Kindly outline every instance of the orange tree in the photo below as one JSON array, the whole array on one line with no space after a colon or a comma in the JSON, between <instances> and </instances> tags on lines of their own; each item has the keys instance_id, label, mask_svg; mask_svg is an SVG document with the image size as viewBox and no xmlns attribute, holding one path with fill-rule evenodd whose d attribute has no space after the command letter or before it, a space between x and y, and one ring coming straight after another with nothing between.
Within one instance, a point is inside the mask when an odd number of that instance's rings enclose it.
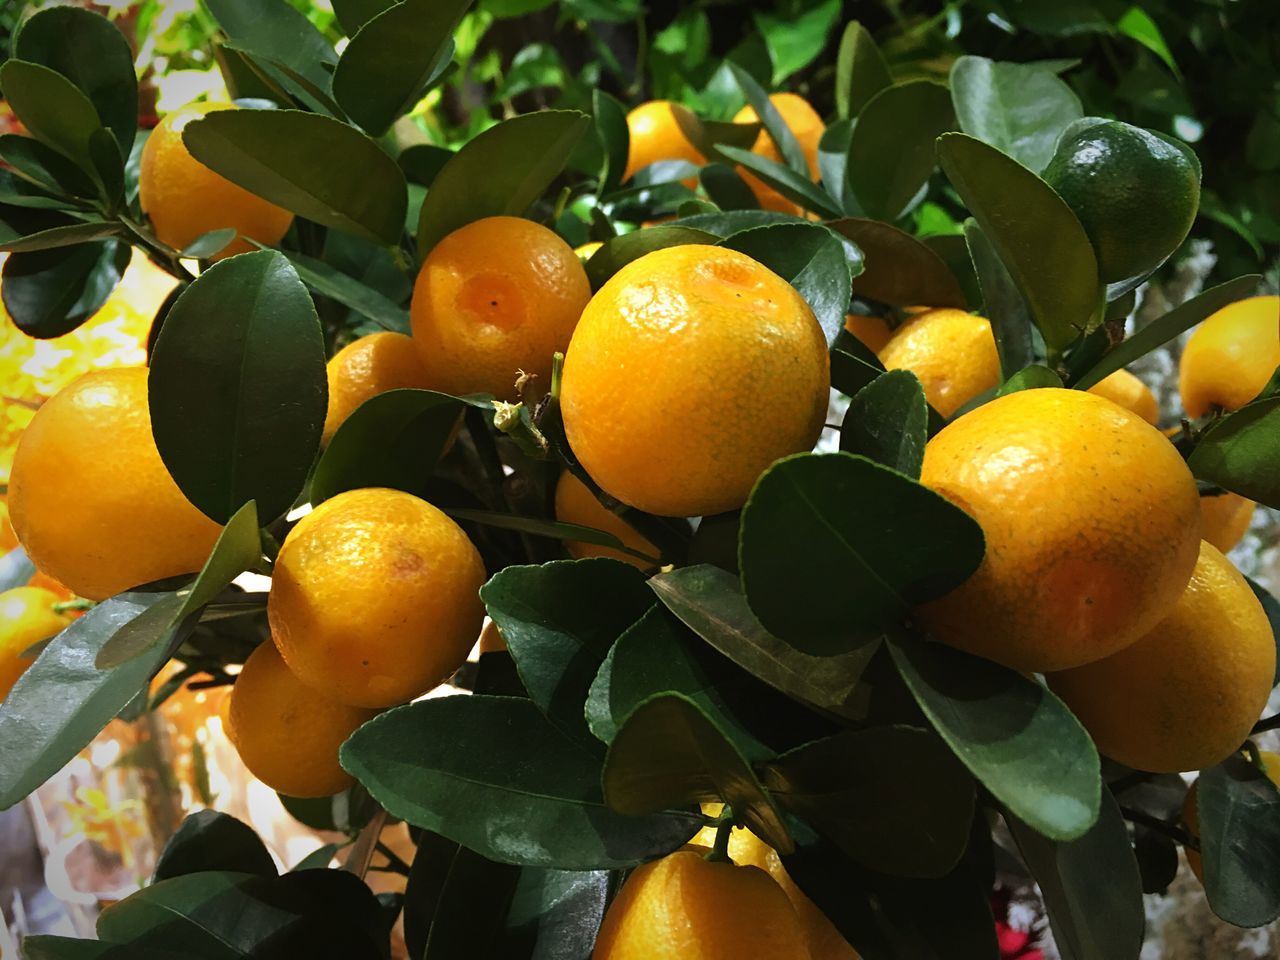
<instances>
[{"instance_id":1,"label":"orange tree","mask_svg":"<svg viewBox=\"0 0 1280 960\"><path fill-rule=\"evenodd\" d=\"M184 683L233 684L226 721L245 762L302 821L350 834L344 870L311 860L282 875L249 827L218 813L193 815L167 845L149 885L101 914L101 948L50 936L26 941L27 957L385 956L399 916L411 956L706 957L996 957L990 901L998 845L1037 881L1064 957L1133 960L1142 948L1144 893L1166 888L1185 845L1221 918L1248 927L1280 917L1280 795L1252 738L1278 723L1259 716L1275 681L1276 602L1202 541L1201 495L1280 504L1280 300L1250 297L1256 275L1219 284L1126 337L1133 291L1181 245L1197 211L1200 165L1185 143L1084 112L1053 64L958 58L948 80L894 79L869 31L849 23L826 81L827 121L731 60L709 85L736 103L628 107L598 88L587 112L563 109L508 116L458 146L401 145L392 128L451 72L463 0L334 1L343 52L284 0L206 0L237 109L195 110L165 123L143 149L132 56L120 33L98 14L58 5L20 22L0 88L30 136L0 136L0 232L5 308L25 335L49 338L75 328L103 301L135 246L181 281L154 319L147 372L97 373L76 382L37 413L16 454L8 511L29 558L97 605L44 643L45 628L0 644L22 673L0 706L0 807L19 803L117 715L135 716ZM1141 385L1112 376L1214 313L1216 340L1254 344L1220 399L1213 369L1183 372L1206 407L1162 438ZM375 897L361 881L388 817L410 823L417 843L404 894ZM966 212L960 234L917 236L916 210L930 195ZM20 549L5 557L6 588L31 576ZM940 330L915 361L893 339ZM829 386L850 399L840 423L827 423ZM271 576L269 593L234 585L246 570ZM447 678L470 693L417 699ZM967 395L944 392L950 355ZM462 664L488 615L478 667ZM1201 775L1184 814L1184 771ZM851 331L876 332L880 357Z\"/></svg>"}]
</instances>

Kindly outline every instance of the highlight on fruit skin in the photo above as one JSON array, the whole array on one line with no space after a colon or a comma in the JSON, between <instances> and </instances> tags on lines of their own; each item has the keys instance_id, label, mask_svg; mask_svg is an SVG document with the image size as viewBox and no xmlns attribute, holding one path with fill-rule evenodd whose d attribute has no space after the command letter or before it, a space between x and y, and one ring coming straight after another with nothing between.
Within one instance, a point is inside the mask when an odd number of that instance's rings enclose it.
<instances>
[{"instance_id":1,"label":"highlight on fruit skin","mask_svg":"<svg viewBox=\"0 0 1280 960\"><path fill-rule=\"evenodd\" d=\"M1266 385L1280 363L1280 295L1253 297L1230 304L1210 316L1193 331L1184 348L1179 363L1179 388L1186 415L1194 419L1206 416L1215 408L1230 412L1238 409L1254 399Z\"/></svg>"},{"instance_id":2,"label":"highlight on fruit skin","mask_svg":"<svg viewBox=\"0 0 1280 960\"><path fill-rule=\"evenodd\" d=\"M328 403L322 442L327 443L342 423L362 404L373 397L394 389L409 388L430 389L430 383L415 344L409 336L391 331L380 331L357 338L337 352L327 363Z\"/></svg>"},{"instance_id":3,"label":"highlight on fruit skin","mask_svg":"<svg viewBox=\"0 0 1280 960\"><path fill-rule=\"evenodd\" d=\"M1242 540L1250 527L1257 505L1254 501L1227 491L1205 492L1201 495L1202 537L1223 553L1227 553Z\"/></svg>"},{"instance_id":4,"label":"highlight on fruit skin","mask_svg":"<svg viewBox=\"0 0 1280 960\"><path fill-rule=\"evenodd\" d=\"M621 180L628 181L640 170L660 161L681 160L701 167L707 160L689 140L677 118L676 110L688 109L667 100L657 100L643 103L629 111L626 117L629 135L629 147L626 167Z\"/></svg>"},{"instance_id":5,"label":"highlight on fruit skin","mask_svg":"<svg viewBox=\"0 0 1280 960\"><path fill-rule=\"evenodd\" d=\"M1114 372L1090 388L1088 392L1101 396L1134 413L1153 426L1158 425L1160 418L1158 403L1152 391L1137 377L1128 371L1122 369Z\"/></svg>"},{"instance_id":6,"label":"highlight on fruit skin","mask_svg":"<svg viewBox=\"0 0 1280 960\"><path fill-rule=\"evenodd\" d=\"M905 369L915 374L921 381L927 401L944 417L949 418L964 405L986 391L994 388L1000 383L1000 360L990 323L986 318L954 308L938 308L916 313L894 330L889 340L877 353L886 370Z\"/></svg>"}]
</instances>

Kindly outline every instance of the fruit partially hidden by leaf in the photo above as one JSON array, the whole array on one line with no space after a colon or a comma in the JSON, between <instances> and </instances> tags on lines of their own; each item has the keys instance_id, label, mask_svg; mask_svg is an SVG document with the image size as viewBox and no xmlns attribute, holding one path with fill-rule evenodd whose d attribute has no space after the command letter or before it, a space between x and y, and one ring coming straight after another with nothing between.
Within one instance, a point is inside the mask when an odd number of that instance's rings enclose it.
<instances>
[{"instance_id":1,"label":"fruit partially hidden by leaf","mask_svg":"<svg viewBox=\"0 0 1280 960\"><path fill-rule=\"evenodd\" d=\"M1229 305L1211 315L1196 329L1185 345L1179 364L1179 386L1184 409L1190 418L1204 417L1216 406L1225 411L1234 411L1252 400L1261 392L1280 365L1280 295L1248 298Z\"/></svg>"}]
</instances>

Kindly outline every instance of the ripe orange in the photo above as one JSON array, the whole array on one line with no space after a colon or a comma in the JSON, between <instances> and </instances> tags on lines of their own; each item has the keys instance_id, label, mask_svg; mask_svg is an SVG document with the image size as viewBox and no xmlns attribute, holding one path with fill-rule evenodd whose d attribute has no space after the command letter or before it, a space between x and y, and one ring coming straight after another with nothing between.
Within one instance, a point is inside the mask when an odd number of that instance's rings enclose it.
<instances>
[{"instance_id":1,"label":"ripe orange","mask_svg":"<svg viewBox=\"0 0 1280 960\"><path fill-rule=\"evenodd\" d=\"M214 111L236 108L229 103L192 103L168 115L154 130L143 148L139 177L139 198L159 240L180 251L208 231L234 227L240 236L212 258L217 259L254 250L249 238L268 245L275 245L289 229L293 215L217 174L194 158L183 143L182 132L188 124Z\"/></svg>"},{"instance_id":2,"label":"ripe orange","mask_svg":"<svg viewBox=\"0 0 1280 960\"><path fill-rule=\"evenodd\" d=\"M42 406L22 436L15 456L8 501L15 529L34 565L81 596L98 601L142 583L200 570L222 529L190 503L173 481L160 458L152 436L147 396L147 370L140 368L103 370L79 378Z\"/></svg>"},{"instance_id":3,"label":"ripe orange","mask_svg":"<svg viewBox=\"0 0 1280 960\"><path fill-rule=\"evenodd\" d=\"M486 576L479 553L459 527L435 507L407 493L386 489L361 489L338 494L301 519L284 540L274 568L268 606L272 634L287 665L304 682L327 697L358 707L384 707L408 701L442 682L462 664L477 639L485 611L477 593Z\"/></svg>"},{"instance_id":4,"label":"ripe orange","mask_svg":"<svg viewBox=\"0 0 1280 960\"><path fill-rule=\"evenodd\" d=\"M7 500L0 497L0 556L6 554L19 546L19 542L10 520Z\"/></svg>"},{"instance_id":5,"label":"ripe orange","mask_svg":"<svg viewBox=\"0 0 1280 960\"><path fill-rule=\"evenodd\" d=\"M1230 492L1224 491L1218 494L1206 494L1201 497L1202 537L1224 553L1228 552L1242 539L1249 528L1256 508L1255 502Z\"/></svg>"},{"instance_id":6,"label":"ripe orange","mask_svg":"<svg viewBox=\"0 0 1280 960\"><path fill-rule=\"evenodd\" d=\"M974 517L984 530L987 551L979 570L959 588L920 609L921 619L939 640L1026 672L1065 670L1116 653L1146 633L1177 603L1195 567L1200 541L1199 499L1192 475L1172 445L1155 428L1107 400L1077 389L1034 389L1000 397L949 424L927 444L921 480Z\"/></svg>"},{"instance_id":7,"label":"ripe orange","mask_svg":"<svg viewBox=\"0 0 1280 960\"><path fill-rule=\"evenodd\" d=\"M1190 418L1206 416L1214 406L1232 412L1250 401L1261 391L1280 364L1280 296L1259 296L1233 303L1207 318L1195 331L1186 344L1180 362L1180 390L1185 411Z\"/></svg>"},{"instance_id":8,"label":"ripe orange","mask_svg":"<svg viewBox=\"0 0 1280 960\"><path fill-rule=\"evenodd\" d=\"M705 158L687 138L676 117L674 103L663 100L643 103L630 111L626 117L629 134L629 147L627 165L622 180L627 181L638 171L654 163L665 160L684 160L699 166L706 164Z\"/></svg>"},{"instance_id":9,"label":"ripe orange","mask_svg":"<svg viewBox=\"0 0 1280 960\"><path fill-rule=\"evenodd\" d=\"M1183 809L1183 822L1189 834L1198 841L1201 836L1198 815L1198 780L1191 785L1185 799ZM1280 788L1280 754L1266 751L1258 751L1268 778ZM1203 883L1204 879L1202 858L1199 852L1188 847L1184 849L1188 864L1197 878Z\"/></svg>"},{"instance_id":10,"label":"ripe orange","mask_svg":"<svg viewBox=\"0 0 1280 960\"><path fill-rule=\"evenodd\" d=\"M412 331L429 381L438 389L451 394L489 393L499 398L515 399L514 384L520 371L549 379L554 352L566 350L575 326L591 294L581 260L563 240L542 225L516 217L498 216L478 220L449 234L430 251L417 277L411 307Z\"/></svg>"},{"instance_id":11,"label":"ripe orange","mask_svg":"<svg viewBox=\"0 0 1280 960\"><path fill-rule=\"evenodd\" d=\"M1106 658L1047 678L1051 688L1063 699L1090 732L1102 753L1135 769L1159 773L1174 773L1204 768L1220 762L1240 747L1268 701L1275 675L1276 649L1268 618L1248 584L1222 553L1210 544L1202 543L1197 566L1185 591L1167 616L1131 645Z\"/></svg>"},{"instance_id":12,"label":"ripe orange","mask_svg":"<svg viewBox=\"0 0 1280 960\"><path fill-rule=\"evenodd\" d=\"M34 661L34 657L22 656L30 647L57 634L73 619L52 609L61 598L49 591L34 587L18 587L0 593L0 702L4 699L22 674Z\"/></svg>"},{"instance_id":13,"label":"ripe orange","mask_svg":"<svg viewBox=\"0 0 1280 960\"><path fill-rule=\"evenodd\" d=\"M412 339L404 334L392 332L377 332L359 338L345 346L329 360L326 369L328 384L328 406L322 439L326 444L337 429L361 404L379 394L398 388L430 388L420 356Z\"/></svg>"},{"instance_id":14,"label":"ripe orange","mask_svg":"<svg viewBox=\"0 0 1280 960\"><path fill-rule=\"evenodd\" d=\"M878 354L887 344L893 336L893 332L883 318L878 316L851 313L846 316L845 329L855 337L874 353Z\"/></svg>"},{"instance_id":15,"label":"ripe orange","mask_svg":"<svg viewBox=\"0 0 1280 960\"><path fill-rule=\"evenodd\" d=\"M656 558L661 552L629 524L602 504L585 484L566 469L558 481L555 494L555 516L558 521L589 527L612 534L629 548ZM628 563L640 569L651 569L655 564L613 548L577 541L566 541L565 546L574 558L608 557Z\"/></svg>"},{"instance_id":16,"label":"ripe orange","mask_svg":"<svg viewBox=\"0 0 1280 960\"><path fill-rule=\"evenodd\" d=\"M1101 396L1134 413L1153 426L1158 425L1160 413L1157 401L1151 390L1139 378L1125 370L1121 369L1114 372L1090 388L1088 392Z\"/></svg>"},{"instance_id":17,"label":"ripe orange","mask_svg":"<svg viewBox=\"0 0 1280 960\"><path fill-rule=\"evenodd\" d=\"M710 515L741 507L760 473L779 457L813 448L824 422L829 394L829 360L824 336L809 306L787 282L751 258L727 248L689 245L656 250L626 265L599 290L583 314L564 361L561 399L565 428L571 446L585 470L612 496L643 511L670 516Z\"/></svg>"},{"instance_id":18,"label":"ripe orange","mask_svg":"<svg viewBox=\"0 0 1280 960\"><path fill-rule=\"evenodd\" d=\"M818 179L817 155L819 142L825 130L824 122L808 101L793 93L778 93L770 96L770 102L780 113L784 122L796 138L806 158L811 179ZM787 213L803 215L803 210L750 172L740 167L737 171L752 190L762 208ZM767 131L762 128L752 148L753 153L781 163L785 163ZM754 108L747 104L732 118L735 123L757 123L759 118Z\"/></svg>"},{"instance_id":19,"label":"ripe orange","mask_svg":"<svg viewBox=\"0 0 1280 960\"><path fill-rule=\"evenodd\" d=\"M750 957L772 960L811 960L798 917L783 889L762 868L705 860L705 848L687 848L634 869L606 913L592 954L593 960L740 960Z\"/></svg>"},{"instance_id":20,"label":"ripe orange","mask_svg":"<svg viewBox=\"0 0 1280 960\"><path fill-rule=\"evenodd\" d=\"M355 780L338 765L338 748L355 730L378 712L345 705L329 698L299 680L289 670L271 642L263 642L251 654L237 678L230 697L227 734L248 770L274 790L293 797L315 797L332 795L350 786Z\"/></svg>"},{"instance_id":21,"label":"ripe orange","mask_svg":"<svg viewBox=\"0 0 1280 960\"><path fill-rule=\"evenodd\" d=\"M921 380L928 402L945 417L951 417L961 406L1000 383L1000 363L990 323L984 318L953 308L939 308L918 313L897 328L889 341L879 352L879 358L888 370L907 369Z\"/></svg>"}]
</instances>

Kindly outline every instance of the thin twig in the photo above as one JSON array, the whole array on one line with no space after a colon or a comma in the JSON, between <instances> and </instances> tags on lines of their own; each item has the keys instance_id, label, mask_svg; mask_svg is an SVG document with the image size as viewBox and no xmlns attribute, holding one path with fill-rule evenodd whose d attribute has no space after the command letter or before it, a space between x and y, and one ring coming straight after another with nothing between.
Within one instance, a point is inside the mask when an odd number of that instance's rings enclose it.
<instances>
[{"instance_id":1,"label":"thin twig","mask_svg":"<svg viewBox=\"0 0 1280 960\"><path fill-rule=\"evenodd\" d=\"M1166 836L1185 847L1199 851L1199 842L1185 830L1176 824L1161 819L1145 812L1121 805L1120 810L1124 818L1136 824L1140 824Z\"/></svg>"}]
</instances>

